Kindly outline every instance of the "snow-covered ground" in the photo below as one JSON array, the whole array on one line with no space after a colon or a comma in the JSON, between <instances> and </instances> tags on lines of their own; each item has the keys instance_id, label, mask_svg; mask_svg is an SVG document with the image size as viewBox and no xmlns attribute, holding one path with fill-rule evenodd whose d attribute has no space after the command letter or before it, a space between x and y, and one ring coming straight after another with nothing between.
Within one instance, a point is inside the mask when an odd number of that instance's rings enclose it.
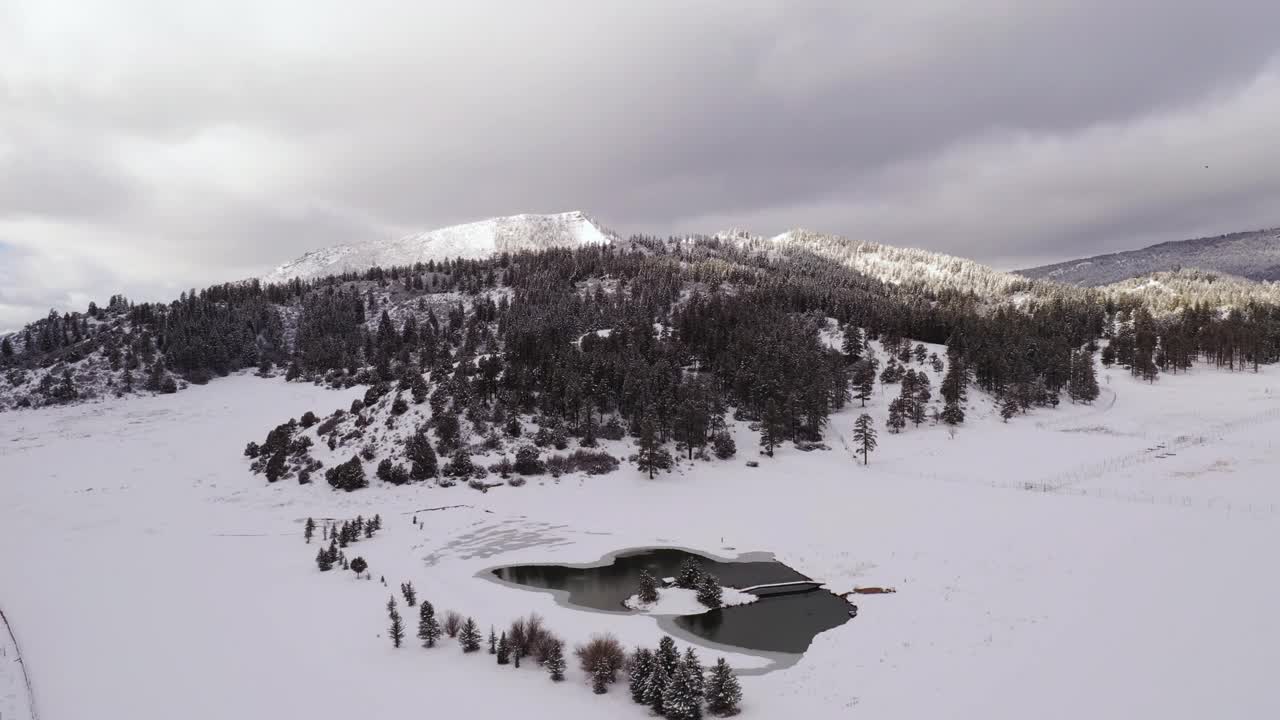
<instances>
[{"instance_id":1,"label":"snow-covered ground","mask_svg":"<svg viewBox=\"0 0 1280 720\"><path fill-rule=\"evenodd\" d=\"M496 564L590 562L622 548L670 545L726 556L762 550L841 593L856 586L893 586L896 594L857 597L859 617L818 637L799 663L743 680L746 718L1135 718L1280 718L1274 675L1280 664L1280 580L1271 557L1280 540L1279 369L1255 374L1201 370L1143 385L1120 371L1101 372L1103 395L1096 403L1035 412L1003 424L988 399L974 392L968 422L952 439L944 428L923 426L893 436L882 430L887 393L869 403L882 432L868 468L854 463L845 447L858 402L833 419L827 451L783 450L754 469L755 435L739 426L737 460L687 466L651 481L629 466L607 476L535 480L520 488L374 487L346 495L324 485L269 484L247 472L242 446L289 416L347 406L361 391L338 392L241 375L172 395L0 415L0 602L20 639L42 720L93 718L386 717L444 710L473 717L646 718L619 688L596 697L573 666L568 682L556 686L530 664L519 670L497 667L486 654L463 656L451 640L438 649L392 648L385 635L386 598L405 580L438 608L473 615L485 631L533 610L572 645L607 630L627 643L656 644L659 619L642 614L594 613L561 606L554 597L478 577ZM386 530L347 551L368 559L373 580L317 571L301 530L306 517L341 519L376 513ZM731 652L735 667L764 668L768 659ZM400 603L412 636L415 615Z\"/></svg>"}]
</instances>

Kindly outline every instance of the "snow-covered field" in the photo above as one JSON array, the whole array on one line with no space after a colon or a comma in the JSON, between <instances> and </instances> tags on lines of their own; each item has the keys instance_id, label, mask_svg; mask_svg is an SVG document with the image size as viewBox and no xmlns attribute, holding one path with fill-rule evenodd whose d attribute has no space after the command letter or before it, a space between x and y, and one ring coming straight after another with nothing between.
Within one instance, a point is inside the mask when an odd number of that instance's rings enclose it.
<instances>
[{"instance_id":1,"label":"snow-covered field","mask_svg":"<svg viewBox=\"0 0 1280 720\"><path fill-rule=\"evenodd\" d=\"M464 656L450 640L438 649L393 648L385 636L386 597L405 580L438 608L473 615L485 631L534 610L571 644L608 630L627 643L656 644L659 619L641 614L593 613L560 606L553 597L476 577L496 564L590 562L622 548L671 545L727 556L762 550L841 593L857 586L895 586L897 594L858 597L859 617L818 637L799 663L743 680L746 718L1177 718L1280 718L1274 671L1280 666L1280 579L1272 556L1280 543L1280 370L1254 375L1201 370L1145 385L1116 370L1101 373L1104 394L1095 404L1038 411L1003 424L986 398L974 393L968 423L954 436L927 425L892 436L883 430L885 394L871 402L882 435L869 467L854 464L844 446L858 403L833 419L829 451L783 450L754 469L755 435L739 427L737 460L692 466L650 481L629 466L602 477L535 480L520 488L375 487L349 495L324 485L268 484L248 473L240 450L286 417L347 406L356 395L240 375L173 395L0 415L0 602L22 646L42 720L298 717L395 717L444 711L470 717L646 718L621 689L594 696L575 667L560 686L529 664L519 670L495 666L487 654ZM373 581L318 571L301 533L304 518L348 518L381 513L385 531L347 552L369 560ZM765 667L767 659L731 652L729 661L742 669ZM0 708L23 686L0 674ZM400 605L412 635L416 614Z\"/></svg>"}]
</instances>

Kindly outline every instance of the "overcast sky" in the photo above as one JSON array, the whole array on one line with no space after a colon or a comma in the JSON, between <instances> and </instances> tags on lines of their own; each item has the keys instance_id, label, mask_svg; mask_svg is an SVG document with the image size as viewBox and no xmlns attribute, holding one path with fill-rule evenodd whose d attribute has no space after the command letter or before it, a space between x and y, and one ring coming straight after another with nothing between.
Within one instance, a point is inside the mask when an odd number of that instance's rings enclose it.
<instances>
[{"instance_id":1,"label":"overcast sky","mask_svg":"<svg viewBox=\"0 0 1280 720\"><path fill-rule=\"evenodd\" d=\"M907 0L825 2L725 0L695 2L348 0L0 0L0 329L123 291L135 299L170 299L182 288L254 275L316 246L387 236L497 215L582 209L621 233L713 232L733 226L767 234L800 227L963 255L1009 268L1207 234L1280 225L1280 7L1272 0Z\"/></svg>"}]
</instances>

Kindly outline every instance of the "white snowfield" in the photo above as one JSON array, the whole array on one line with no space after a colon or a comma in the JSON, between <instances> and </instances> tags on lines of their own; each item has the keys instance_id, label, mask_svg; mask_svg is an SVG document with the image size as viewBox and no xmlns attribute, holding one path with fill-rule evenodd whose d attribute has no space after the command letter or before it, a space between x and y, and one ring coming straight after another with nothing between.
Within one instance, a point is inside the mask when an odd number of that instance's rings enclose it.
<instances>
[{"instance_id":1,"label":"white snowfield","mask_svg":"<svg viewBox=\"0 0 1280 720\"><path fill-rule=\"evenodd\" d=\"M669 545L696 548L721 557L762 550L839 592L866 585L897 588L894 594L854 597L859 617L819 636L798 663L744 679L744 718L1186 719L1280 717L1275 673L1280 664L1280 577L1273 558L1280 543L1280 370L1256 374L1198 370L1145 385L1116 370L1099 372L1104 395L1094 404L1040 411L1002 423L985 396L971 390L969 420L953 439L943 427L921 426L893 436L882 430L889 395L880 387L869 407L881 431L869 468L854 464L844 446L859 403L833 418L827 451L782 450L772 459L755 456L755 433L737 427L738 459L690 466L650 481L630 466L604 477L535 480L520 488L374 487L348 495L324 485L268 484L247 472L241 448L290 416L347 406L356 394L241 375L173 395L0 415L0 602L19 637L42 720L404 717L440 713L465 717L647 718L620 687L594 696L573 661L567 682L555 685L531 662L519 670L496 666L488 654L463 655L452 640L430 651L415 643L416 611L399 606L410 628L405 648L395 650L386 637L385 602L407 580L438 608L473 615L486 633L521 614L538 611L571 645L608 630L628 644L657 644L659 619L641 614L587 612L562 606L551 593L522 590L477 576L489 567L515 563L584 563L623 548ZM301 533L305 518L346 518L381 513L385 531L346 550L370 562L371 582L340 571L319 573ZM737 668L763 668L769 661L744 652L725 655ZM0 677L0 694L16 686ZM705 648L704 663L722 653Z\"/></svg>"},{"instance_id":2,"label":"white snowfield","mask_svg":"<svg viewBox=\"0 0 1280 720\"><path fill-rule=\"evenodd\" d=\"M280 266L262 279L267 282L283 282L295 278L310 279L352 270L358 271L377 266L384 267L411 265L432 260L485 258L496 253L608 244L615 239L581 211L546 215L526 214L491 219L448 227L392 239L385 239L356 244L339 245L313 251Z\"/></svg>"}]
</instances>

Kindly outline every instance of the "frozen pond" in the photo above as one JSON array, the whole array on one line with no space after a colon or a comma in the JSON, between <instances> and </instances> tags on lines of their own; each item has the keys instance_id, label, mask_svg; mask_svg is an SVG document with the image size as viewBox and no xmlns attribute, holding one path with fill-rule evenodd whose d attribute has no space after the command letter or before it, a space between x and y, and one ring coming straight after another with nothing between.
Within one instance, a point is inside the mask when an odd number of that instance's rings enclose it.
<instances>
[{"instance_id":1,"label":"frozen pond","mask_svg":"<svg viewBox=\"0 0 1280 720\"><path fill-rule=\"evenodd\" d=\"M718 560L682 549L657 548L621 552L600 564L583 566L559 565L520 565L497 568L491 571L499 580L520 586L559 592L568 605L597 611L626 612L622 602L637 591L641 571L647 571L657 578L674 577L685 558L694 557L725 586L741 588L764 584L808 580L801 573L773 559ZM765 652L796 654L804 652L817 634L848 622L850 606L841 598L824 589L762 597L754 603L709 611L702 614L676 617L673 622L680 629L712 643Z\"/></svg>"}]
</instances>

